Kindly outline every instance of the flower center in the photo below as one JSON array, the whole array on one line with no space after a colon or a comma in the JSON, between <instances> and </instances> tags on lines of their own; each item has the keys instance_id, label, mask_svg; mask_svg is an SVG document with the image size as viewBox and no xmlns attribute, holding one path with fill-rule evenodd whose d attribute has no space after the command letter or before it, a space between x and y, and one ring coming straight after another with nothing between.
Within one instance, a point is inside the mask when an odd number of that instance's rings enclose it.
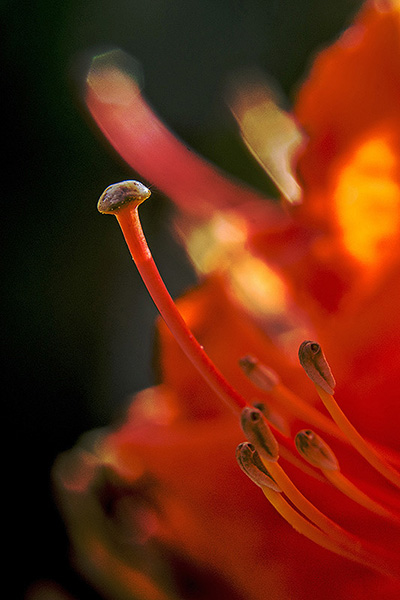
<instances>
[{"instance_id":1,"label":"flower center","mask_svg":"<svg viewBox=\"0 0 400 600\"><path fill-rule=\"evenodd\" d=\"M257 387L270 394L290 413L357 451L392 487L384 496L385 503L372 498L341 474L335 454L322 438L310 429L300 431L292 442L286 431L277 425L263 406L255 408L229 383L208 356L187 326L167 290L153 260L140 223L138 207L151 193L140 182L128 181L108 187L99 201L100 212L110 212L116 216L136 265L159 311L177 342L203 378L222 400L241 415L242 428L248 440L237 448L236 454L240 467L260 488L276 510L299 532L326 549L389 576L400 579L399 556L352 534L329 518L309 501L294 484L280 464L281 456L315 478L326 482L393 527L400 526L399 499L395 495L400 485L400 475L392 464L400 465L400 458L391 456L391 460L386 459L388 452L379 450L359 434L338 406L334 398L335 379L318 342L306 341L301 344L299 352L300 363L313 383L332 420L294 394L282 384L277 374L254 358L249 356L238 361L243 371ZM312 468L296 457L296 449ZM102 211L105 197L108 210ZM270 425L275 429L275 435L271 430ZM316 466L322 474L315 471Z\"/></svg>"},{"instance_id":2,"label":"flower center","mask_svg":"<svg viewBox=\"0 0 400 600\"><path fill-rule=\"evenodd\" d=\"M279 454L271 452L271 433L265 415L258 408L242 410L242 428L251 445L241 444L237 451L239 465L252 481L261 487L267 498L276 509L295 529L323 547L389 576L400 578L399 558L395 553L389 554L378 546L351 534L326 516L303 496L287 475L278 462ZM318 410L305 404L301 399L287 393L275 373L251 356L241 359L240 364L244 372L255 385L264 391L274 392L285 407L285 397L289 398L290 406L296 415L306 419L327 433L332 434L341 441L351 445L380 475L388 480L394 488L400 488L400 475L382 451L378 451L371 443L363 438L344 415L333 397L335 381L320 345L316 342L306 341L301 344L299 351L300 362L307 374L314 383L320 397L334 421L326 420ZM327 482L331 484L340 492L370 512L385 520L384 526L400 527L400 513L398 509L398 500L393 489L385 495L385 504L367 494L341 473L338 460L330 447L320 436L310 429L305 429L298 432L294 440L296 449L309 464L319 469ZM273 488L266 477L265 471L279 489ZM260 477L257 472L260 460L263 466ZM289 500L290 504L283 498L282 493ZM393 508L397 503L397 510Z\"/></svg>"}]
</instances>

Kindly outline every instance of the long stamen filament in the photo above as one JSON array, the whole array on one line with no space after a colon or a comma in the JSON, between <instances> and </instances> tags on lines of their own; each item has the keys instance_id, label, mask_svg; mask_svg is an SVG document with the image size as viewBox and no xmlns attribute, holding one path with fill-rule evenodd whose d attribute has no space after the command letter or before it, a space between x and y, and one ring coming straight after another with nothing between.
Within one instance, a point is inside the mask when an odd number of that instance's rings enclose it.
<instances>
[{"instance_id":1,"label":"long stamen filament","mask_svg":"<svg viewBox=\"0 0 400 600\"><path fill-rule=\"evenodd\" d=\"M271 395L294 414L299 418L308 422L312 425L333 436L343 441L346 439L340 430L331 420L321 413L314 407L308 404L300 397L295 394L283 384L281 383L271 390Z\"/></svg>"},{"instance_id":2,"label":"long stamen filament","mask_svg":"<svg viewBox=\"0 0 400 600\"><path fill-rule=\"evenodd\" d=\"M364 439L350 422L338 405L333 397L335 385L335 381L328 363L324 355L321 347L317 342L309 341L305 341L300 345L299 352L299 360L306 373L313 382L320 397L326 408L337 425L353 446L377 471L394 485L400 488L400 475L369 442Z\"/></svg>"},{"instance_id":3,"label":"long stamen filament","mask_svg":"<svg viewBox=\"0 0 400 600\"><path fill-rule=\"evenodd\" d=\"M161 315L174 336L175 339L203 377L217 394L232 407L232 403L237 408L243 408L248 402L232 387L217 369L187 326L167 290L152 257L143 233L137 209L120 211L117 218L135 263L149 292Z\"/></svg>"},{"instance_id":4,"label":"long stamen filament","mask_svg":"<svg viewBox=\"0 0 400 600\"><path fill-rule=\"evenodd\" d=\"M281 516L298 532L304 535L310 540L339 555L357 562L387 575L392 575L396 572L396 568L391 571L387 563L380 563L376 560L377 554L363 552L361 544L357 539L352 544L345 547L339 541L334 539L303 516L288 503L283 496L282 491L275 480L271 478L271 463L266 463L253 445L246 442L239 445L236 452L236 457L239 465L249 478L261 488L264 494Z\"/></svg>"},{"instance_id":5,"label":"long stamen filament","mask_svg":"<svg viewBox=\"0 0 400 600\"><path fill-rule=\"evenodd\" d=\"M280 453L280 457L282 458L309 476L319 481L323 482L324 480L319 471L314 470L310 467L304 461L298 460L297 456L294 455L289 449L282 445L280 445L279 448Z\"/></svg>"},{"instance_id":6,"label":"long stamen filament","mask_svg":"<svg viewBox=\"0 0 400 600\"><path fill-rule=\"evenodd\" d=\"M213 363L186 324L170 295L157 269L146 241L139 217L138 208L140 202L131 201L126 189L131 182L123 182L124 203L121 203L121 197L120 184L107 188L99 202L99 211L101 206L102 199L107 192L108 205L113 202L113 194L116 198L117 208L101 212L112 212L116 216L135 264L156 306L174 337L182 349L210 386L229 406L235 410L241 409L247 405L246 401L229 383Z\"/></svg>"},{"instance_id":7,"label":"long stamen filament","mask_svg":"<svg viewBox=\"0 0 400 600\"><path fill-rule=\"evenodd\" d=\"M279 457L277 443L274 444L273 435L260 411L256 409L246 408L242 411L241 425L244 432L247 437L257 450L263 463L278 486L298 510L323 531L340 544L353 548L359 542L320 511L304 496L287 475L278 462Z\"/></svg>"},{"instance_id":8,"label":"long stamen filament","mask_svg":"<svg viewBox=\"0 0 400 600\"><path fill-rule=\"evenodd\" d=\"M310 464L320 469L327 479L340 491L362 506L379 515L392 520L398 523L400 519L394 512L386 508L366 494L344 476L340 471L339 463L334 453L325 440L311 430L300 430L296 435L295 440L295 446L302 457Z\"/></svg>"},{"instance_id":9,"label":"long stamen filament","mask_svg":"<svg viewBox=\"0 0 400 600\"><path fill-rule=\"evenodd\" d=\"M317 428L325 433L329 434L347 444L351 444L348 438L345 434L338 426L336 422L332 421L316 408L308 404L300 397L295 394L281 382L268 391L272 398L289 410L297 417L308 422L312 426ZM390 451L383 449L384 452L388 452L388 459L392 462L400 465L400 461L398 455L393 452L389 455ZM380 453L380 448L371 442L367 441L373 448L375 452Z\"/></svg>"},{"instance_id":10,"label":"long stamen filament","mask_svg":"<svg viewBox=\"0 0 400 600\"><path fill-rule=\"evenodd\" d=\"M393 512L386 508L366 494L345 477L339 470L335 471L325 469L321 469L326 478L340 491L365 508L384 518L389 519L398 524L400 524L400 517Z\"/></svg>"},{"instance_id":11,"label":"long stamen filament","mask_svg":"<svg viewBox=\"0 0 400 600\"><path fill-rule=\"evenodd\" d=\"M400 488L400 474L389 464L385 460L358 432L354 426L350 422L338 405L332 395L327 393L321 386L315 384L318 393L326 408L338 426L346 436L355 449L383 476L393 484Z\"/></svg>"},{"instance_id":12,"label":"long stamen filament","mask_svg":"<svg viewBox=\"0 0 400 600\"><path fill-rule=\"evenodd\" d=\"M279 464L280 463L266 463L263 461L266 465L271 475L283 492L299 511L305 515L312 522L334 540L348 548L353 549L357 546L358 540L349 534L343 529L314 506L300 491L293 483Z\"/></svg>"},{"instance_id":13,"label":"long stamen filament","mask_svg":"<svg viewBox=\"0 0 400 600\"><path fill-rule=\"evenodd\" d=\"M295 530L322 547L348 559L352 560L388 576L397 576L387 565L378 564L375 560L366 558L357 553L357 548L352 552L351 550L342 548L339 544L334 542L331 538L301 515L284 499L280 493L266 487L262 487L262 491L266 497L278 512Z\"/></svg>"},{"instance_id":14,"label":"long stamen filament","mask_svg":"<svg viewBox=\"0 0 400 600\"><path fill-rule=\"evenodd\" d=\"M314 525L327 535L329 539L345 549L353 555L363 559L371 565L376 563L376 557L382 555L382 551L370 545L369 549L365 542L353 535L330 519L309 501L294 484L279 464L276 452L270 450L273 448L272 434L266 422L262 423L260 421L264 416L256 409L245 408L242 413L242 428L258 452L260 458L265 467L282 492L300 513L304 515ZM332 469L336 468L334 455L325 459ZM394 559L398 562L398 556Z\"/></svg>"}]
</instances>

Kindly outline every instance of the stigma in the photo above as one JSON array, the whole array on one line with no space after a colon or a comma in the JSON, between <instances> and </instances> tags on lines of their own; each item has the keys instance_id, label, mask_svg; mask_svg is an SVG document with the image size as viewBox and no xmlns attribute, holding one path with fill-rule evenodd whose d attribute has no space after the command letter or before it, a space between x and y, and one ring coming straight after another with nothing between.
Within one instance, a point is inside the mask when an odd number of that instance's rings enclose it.
<instances>
[{"instance_id":1,"label":"stigma","mask_svg":"<svg viewBox=\"0 0 400 600\"><path fill-rule=\"evenodd\" d=\"M121 210L124 206L128 205L132 209L133 206L137 206L147 199L151 194L150 190L142 183L134 180L128 180L108 186L99 199L97 206L99 212L105 214L109 213L114 214Z\"/></svg>"}]
</instances>

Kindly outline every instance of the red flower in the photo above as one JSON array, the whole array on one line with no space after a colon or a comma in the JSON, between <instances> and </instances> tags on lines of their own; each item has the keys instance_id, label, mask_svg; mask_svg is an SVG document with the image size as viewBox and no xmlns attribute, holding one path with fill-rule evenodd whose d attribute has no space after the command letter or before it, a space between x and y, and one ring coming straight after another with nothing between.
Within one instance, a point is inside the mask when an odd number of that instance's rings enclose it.
<instances>
[{"instance_id":1,"label":"red flower","mask_svg":"<svg viewBox=\"0 0 400 600\"><path fill-rule=\"evenodd\" d=\"M108 56L96 58L89 75L87 101L91 113L112 144L134 168L172 198L180 210L178 226L189 253L202 276L201 284L178 301L179 314L159 278L141 231L137 207L150 193L135 181L109 187L98 202L101 212L115 212L137 265L165 321L158 324L161 384L137 395L122 426L87 436L80 446L60 458L55 468L60 500L79 566L105 597L153 599L176 598L317 599L398 598L400 589L400 530L398 414L400 347L400 329L396 311L400 296L398 239L400 231L400 83L399 10L393 2L370 2L342 38L319 56L298 98L294 115L308 138L302 144L294 120L279 110L258 83L233 93L230 101L246 142L276 182L287 200L283 208L270 204L253 191L225 177L178 142L145 103L135 83ZM300 358L311 383L297 361L297 348L304 339L315 339L322 344L336 380L336 385L317 342L301 345ZM253 445L241 445L237 453L240 466L259 486L254 485L237 466L234 449L246 436ZM299 205L300 189L289 166L295 160L303 199ZM337 399L349 422L333 400L333 387ZM337 423L329 419L322 401Z\"/></svg>"}]
</instances>

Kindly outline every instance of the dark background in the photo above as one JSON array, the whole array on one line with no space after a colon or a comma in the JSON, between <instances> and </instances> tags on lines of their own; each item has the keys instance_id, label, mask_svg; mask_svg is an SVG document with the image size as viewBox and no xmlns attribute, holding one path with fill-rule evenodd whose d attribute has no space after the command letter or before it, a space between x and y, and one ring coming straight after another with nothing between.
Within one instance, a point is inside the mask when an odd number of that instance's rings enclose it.
<instances>
[{"instance_id":1,"label":"dark background","mask_svg":"<svg viewBox=\"0 0 400 600\"><path fill-rule=\"evenodd\" d=\"M6 419L6 465L11 456L11 477L6 476L6 519L12 526L12 535L6 545L9 556L22 575L11 582L16 597L23 597L27 586L41 578L58 581L79 598L95 598L68 566L68 544L52 498L49 473L56 454L72 446L82 432L108 423L134 392L152 383L151 362L152 328L156 313L136 273L114 219L97 214L96 202L103 189L111 183L135 176L110 150L92 126L81 101L81 91L89 56L97 51L119 47L137 57L143 68L146 96L165 121L200 153L267 193L274 193L264 175L246 154L223 101L224 81L239 68L257 65L277 81L291 102L315 52L337 36L360 5L360 0L182 0L18 1L0 2L2 22L1 78L3 114L3 268L2 285L4 367ZM195 279L168 229L169 204L159 193L142 209L142 220L156 260L174 296Z\"/></svg>"}]
</instances>

